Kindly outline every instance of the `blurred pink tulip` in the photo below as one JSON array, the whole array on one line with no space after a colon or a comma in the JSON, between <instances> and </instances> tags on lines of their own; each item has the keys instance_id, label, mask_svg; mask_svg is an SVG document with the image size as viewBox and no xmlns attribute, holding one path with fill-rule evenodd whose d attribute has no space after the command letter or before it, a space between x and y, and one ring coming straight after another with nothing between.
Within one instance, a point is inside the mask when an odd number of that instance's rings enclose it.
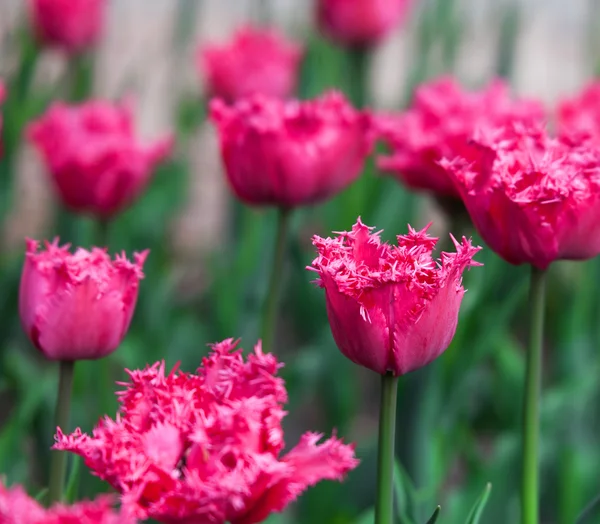
<instances>
[{"instance_id":1,"label":"blurred pink tulip","mask_svg":"<svg viewBox=\"0 0 600 524\"><path fill-rule=\"evenodd\" d=\"M209 94L231 102L243 97L256 93L279 98L287 98L293 94L296 87L303 50L301 45L288 40L276 30L244 26L238 30L230 42L223 44L208 44L199 48L197 54L198 69L205 80Z\"/></svg>"},{"instance_id":2,"label":"blurred pink tulip","mask_svg":"<svg viewBox=\"0 0 600 524\"><path fill-rule=\"evenodd\" d=\"M287 208L311 204L328 199L348 186L361 174L366 156L371 150L373 139L370 116L353 108L340 93L331 92L317 99L308 101L285 101L258 96L242 99L230 107L220 100L211 102L211 119L216 124L220 140L221 153L230 185L237 196L249 205L274 205Z\"/></svg>"},{"instance_id":3,"label":"blurred pink tulip","mask_svg":"<svg viewBox=\"0 0 600 524\"><path fill-rule=\"evenodd\" d=\"M127 332L134 310L138 293L139 281L143 276L142 268L148 251L134 255L135 263L130 263L123 254L112 260L103 249L94 248L90 251L79 248L71 255L67 246L59 247L57 239L52 243L46 243L45 250L38 252L38 241L27 240L27 249L21 279L19 298L19 311L23 328L32 342L49 360L65 360L98 359L115 351Z\"/></svg>"}]
</instances>

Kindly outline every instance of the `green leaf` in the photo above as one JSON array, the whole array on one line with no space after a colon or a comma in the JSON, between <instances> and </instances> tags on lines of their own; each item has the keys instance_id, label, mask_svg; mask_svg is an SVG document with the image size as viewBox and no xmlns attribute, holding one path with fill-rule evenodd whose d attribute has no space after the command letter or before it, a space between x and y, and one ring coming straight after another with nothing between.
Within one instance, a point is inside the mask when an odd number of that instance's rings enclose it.
<instances>
[{"instance_id":1,"label":"green leaf","mask_svg":"<svg viewBox=\"0 0 600 524\"><path fill-rule=\"evenodd\" d=\"M437 521L441 508L442 507L438 505L430 518L427 522L426 524L435 524Z\"/></svg>"},{"instance_id":2,"label":"green leaf","mask_svg":"<svg viewBox=\"0 0 600 524\"><path fill-rule=\"evenodd\" d=\"M592 517L598 514L600 509L600 495L597 495L582 511L576 519L575 524L591 523L590 517Z\"/></svg>"},{"instance_id":3,"label":"green leaf","mask_svg":"<svg viewBox=\"0 0 600 524\"><path fill-rule=\"evenodd\" d=\"M81 465L81 457L73 454L73 458L71 468L67 482L67 486L64 495L63 499L68 503L72 503L76 501L78 496L79 479L80 475Z\"/></svg>"},{"instance_id":4,"label":"green leaf","mask_svg":"<svg viewBox=\"0 0 600 524\"><path fill-rule=\"evenodd\" d=\"M402 524L414 524L414 520L410 514L410 509L415 505L416 491L408 475L400 463L396 460L394 467L394 487L399 517L399 522Z\"/></svg>"},{"instance_id":5,"label":"green leaf","mask_svg":"<svg viewBox=\"0 0 600 524\"><path fill-rule=\"evenodd\" d=\"M39 502L43 501L45 499L48 492L48 488L46 487L45 487L39 491L35 496L34 499Z\"/></svg>"},{"instance_id":6,"label":"green leaf","mask_svg":"<svg viewBox=\"0 0 600 524\"><path fill-rule=\"evenodd\" d=\"M368 510L367 510L360 515L354 522L354 524L373 524L375 517L375 513L373 508L372 508Z\"/></svg>"},{"instance_id":7,"label":"green leaf","mask_svg":"<svg viewBox=\"0 0 600 524\"><path fill-rule=\"evenodd\" d=\"M492 487L491 483L488 483L485 488L483 492L476 502L471 510L467 519L466 524L478 524L489 497Z\"/></svg>"}]
</instances>

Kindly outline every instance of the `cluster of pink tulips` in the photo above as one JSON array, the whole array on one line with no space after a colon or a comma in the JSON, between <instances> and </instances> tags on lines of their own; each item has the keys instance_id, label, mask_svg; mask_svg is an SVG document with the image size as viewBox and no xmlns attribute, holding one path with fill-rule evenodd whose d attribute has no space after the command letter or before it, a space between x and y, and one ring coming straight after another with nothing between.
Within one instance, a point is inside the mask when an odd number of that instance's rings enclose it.
<instances>
[{"instance_id":1,"label":"cluster of pink tulips","mask_svg":"<svg viewBox=\"0 0 600 524\"><path fill-rule=\"evenodd\" d=\"M539 524L538 456L540 387L546 269L557 260L584 260L600 254L600 82L550 111L536 100L514 98L500 79L475 92L464 89L453 77L440 77L417 87L410 107L395 115L356 107L339 91L332 90L308 101L294 98L304 46L288 40L275 29L245 25L226 44L210 44L198 50L197 65L210 96L209 116L218 135L224 172L231 190L246 205L278 208L279 225L260 341L245 355L233 338L215 344L194 372L166 368L163 360L132 371L117 393L119 408L115 416L104 415L90 432L69 428L69 409L74 367L78 360L103 358L116 351L127 334L142 282L144 261L151 255L143 245L130 262L124 253L110 258L110 246L80 247L27 239L19 296L19 314L28 339L48 359L57 361L60 369L55 434L46 506L28 496L20 486L0 487L0 524L126 523L151 519L168 524L254 524L285 508L311 486L323 480L339 480L359 465L353 446L339 437L306 432L294 447L284 450L283 419L288 398L274 341L280 280L291 216L298 207L314 205L336 196L359 178L376 141L388 147L376 160L378 167L412 190L425 191L452 204L447 213L466 213L485 244L508 263L531 265L530 332L523 401L521 523ZM394 437L398 378L431 363L448 348L456 331L464 290L462 272L477 265L478 248L469 238L450 235L454 250L435 254L437 239L409 225L393 243L384 242L376 228L357 219L329 238L313 235L315 258L308 268L323 292L332 336L343 356L381 376L375 523L395 523L393 496ZM56 102L26 128L25 135L40 156L63 207L106 224L143 195L157 165L169 156L175 144L171 134L145 144L137 136L131 103L86 100L78 104ZM362 53L399 25L409 7L407 0L319 0L316 15L321 32L339 44ZM40 46L58 47L70 57L86 51L102 38L106 0L29 0L30 21ZM72 505L63 504L66 470L65 451L80 455L89 470L113 488L110 495Z\"/></svg>"}]
</instances>

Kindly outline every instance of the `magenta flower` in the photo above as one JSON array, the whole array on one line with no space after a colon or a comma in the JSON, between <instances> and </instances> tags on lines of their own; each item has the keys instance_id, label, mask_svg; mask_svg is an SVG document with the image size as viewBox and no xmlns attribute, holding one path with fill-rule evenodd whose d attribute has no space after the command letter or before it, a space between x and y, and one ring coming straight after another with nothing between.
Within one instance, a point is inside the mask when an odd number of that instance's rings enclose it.
<instances>
[{"instance_id":1,"label":"magenta flower","mask_svg":"<svg viewBox=\"0 0 600 524\"><path fill-rule=\"evenodd\" d=\"M52 243L46 243L45 250L38 252L38 241L27 240L27 250L21 280L19 298L19 311L23 328L34 345L48 358L54 360L73 360L101 358L115 351L127 332L134 310L138 294L139 280L143 278L142 267L148 251L134 255L135 263L128 262L124 254L111 261L105 250L94 248L90 251L79 248L72 255L67 246L59 247L57 239Z\"/></svg>"},{"instance_id":2,"label":"magenta flower","mask_svg":"<svg viewBox=\"0 0 600 524\"><path fill-rule=\"evenodd\" d=\"M380 135L391 150L391 155L378 157L378 167L385 172L392 174L411 189L426 190L441 196L459 197L459 192L455 186L452 178L438 162L443 158L452 158L459 155L477 128L499 125L516 120L531 122L542 120L544 116L543 106L535 100L511 98L507 85L500 80L495 80L482 90L472 92L464 90L452 77L443 77L417 87L412 104L407 111L395 116L383 116L378 119Z\"/></svg>"},{"instance_id":3,"label":"magenta flower","mask_svg":"<svg viewBox=\"0 0 600 524\"><path fill-rule=\"evenodd\" d=\"M267 29L243 25L235 34L231 41L223 45L211 44L200 47L197 52L197 61L198 69L204 77L210 95L222 98L229 102L257 93L278 98L286 98L292 95L296 87L303 50L301 45L288 40L275 29Z\"/></svg>"},{"instance_id":4,"label":"magenta flower","mask_svg":"<svg viewBox=\"0 0 600 524\"><path fill-rule=\"evenodd\" d=\"M410 4L410 0L317 0L317 19L320 30L334 41L346 46L370 46L380 41L401 24Z\"/></svg>"},{"instance_id":5,"label":"magenta flower","mask_svg":"<svg viewBox=\"0 0 600 524\"><path fill-rule=\"evenodd\" d=\"M600 253L600 151L591 142L571 141L566 138L550 138L542 126L525 126L518 124L490 131L473 141L464 151L464 155L453 160L444 160L442 164L453 177L475 226L488 245L505 260L513 264L529 263L540 269L546 269L551 262L560 259L589 259Z\"/></svg>"},{"instance_id":6,"label":"magenta flower","mask_svg":"<svg viewBox=\"0 0 600 524\"><path fill-rule=\"evenodd\" d=\"M561 134L578 135L587 135L593 137L596 142L600 143L600 80L595 80L587 85L577 94L570 98L564 98L558 103L557 112L557 119L558 129Z\"/></svg>"},{"instance_id":7,"label":"magenta flower","mask_svg":"<svg viewBox=\"0 0 600 524\"><path fill-rule=\"evenodd\" d=\"M104 16L107 5L106 0L29 0L29 15L38 39L45 45L60 48L71 53L79 53L95 45L101 36L104 24Z\"/></svg>"},{"instance_id":8,"label":"magenta flower","mask_svg":"<svg viewBox=\"0 0 600 524\"><path fill-rule=\"evenodd\" d=\"M142 192L148 183L156 164L163 160L172 150L173 140L170 134L149 145L142 145L136 135L131 107L127 104L117 104L96 100L72 106L56 102L41 118L29 125L28 132L29 139L41 153L59 195L65 206L76 212L90 214L103 219L111 217L133 202Z\"/></svg>"},{"instance_id":9,"label":"magenta flower","mask_svg":"<svg viewBox=\"0 0 600 524\"><path fill-rule=\"evenodd\" d=\"M55 449L72 451L82 456L93 473L109 483L121 493L122 503L142 519L151 518L168 524L213 523L251 524L263 521L270 513L282 510L308 487L324 479L340 480L345 473L357 466L352 447L333 437L318 445L321 435L306 432L295 448L280 457L284 444L281 423L287 396L283 381L275 375L281 366L272 354L262 354L260 342L245 361L231 338L213 346L212 354L204 359L196 374L188 374L174 369L166 374L164 361L142 370L129 371L130 381L119 394L120 408L115 420L105 417L89 436L78 430L66 436L58 428Z\"/></svg>"},{"instance_id":10,"label":"magenta flower","mask_svg":"<svg viewBox=\"0 0 600 524\"><path fill-rule=\"evenodd\" d=\"M0 481L0 524L135 524L135 520L124 513L120 513L112 509L113 501L109 496L100 497L94 501L83 501L70 506L55 503L49 510L44 508L27 494L21 486L6 487Z\"/></svg>"},{"instance_id":11,"label":"magenta flower","mask_svg":"<svg viewBox=\"0 0 600 524\"><path fill-rule=\"evenodd\" d=\"M325 291L328 318L333 336L340 351L353 362L381 374L391 372L398 376L422 367L434 360L448 347L456 330L459 308L465 291L461 284L464 268L479 265L472 257L481 248L473 246L465 237L460 244L452 237L457 253L442 253L440 262L431 256L437 240L427 235L425 230L417 231L409 226L409 234L396 237L399 245L393 246L381 241L378 233L370 233L373 228L362 224L360 217L350 232L343 232L334 238L312 237L318 256L308 269L316 271L319 276L317 282Z\"/></svg>"},{"instance_id":12,"label":"magenta flower","mask_svg":"<svg viewBox=\"0 0 600 524\"><path fill-rule=\"evenodd\" d=\"M211 103L211 118L216 125L219 133L221 152L228 180L235 194L243 201L252 205L275 205L288 208L316 203L328 199L348 186L360 175L366 157L371 149L373 140L370 116L354 109L339 92L332 92L310 101L284 101L257 96L241 100L230 107L218 99Z\"/></svg>"}]
</instances>

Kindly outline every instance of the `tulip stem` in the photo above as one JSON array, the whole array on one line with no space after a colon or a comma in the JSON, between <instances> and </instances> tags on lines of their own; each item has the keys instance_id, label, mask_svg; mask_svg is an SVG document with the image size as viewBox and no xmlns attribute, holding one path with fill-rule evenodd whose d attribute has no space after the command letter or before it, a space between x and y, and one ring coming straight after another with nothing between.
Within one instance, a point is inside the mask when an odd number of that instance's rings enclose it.
<instances>
[{"instance_id":1,"label":"tulip stem","mask_svg":"<svg viewBox=\"0 0 600 524\"><path fill-rule=\"evenodd\" d=\"M368 47L358 46L349 49L349 80L350 78L349 92L352 103L358 108L363 108L367 104L368 92L370 52Z\"/></svg>"},{"instance_id":2,"label":"tulip stem","mask_svg":"<svg viewBox=\"0 0 600 524\"><path fill-rule=\"evenodd\" d=\"M271 351L271 347L275 332L277 320L277 313L284 261L287 235L291 213L291 210L286 208L280 208L278 218L277 233L273 260L265 304L264 303L263 319L261 332L262 346L265 352Z\"/></svg>"},{"instance_id":3,"label":"tulip stem","mask_svg":"<svg viewBox=\"0 0 600 524\"><path fill-rule=\"evenodd\" d=\"M521 522L525 524L538 524L538 494L539 490L538 457L539 431L539 409L541 386L542 364L542 350L545 298L545 272L532 266L529 303L531 317L529 347L527 353L523 411L522 475L521 498L522 511Z\"/></svg>"},{"instance_id":4,"label":"tulip stem","mask_svg":"<svg viewBox=\"0 0 600 524\"><path fill-rule=\"evenodd\" d=\"M394 523L393 514L393 483L395 456L394 450L396 415L396 405L398 378L390 373L382 374L381 390L379 428L377 469L377 486L375 512L375 524L390 524Z\"/></svg>"},{"instance_id":5,"label":"tulip stem","mask_svg":"<svg viewBox=\"0 0 600 524\"><path fill-rule=\"evenodd\" d=\"M74 361L59 361L59 379L57 399L55 414L55 428L58 427L64 431L68 431L69 418L74 369ZM61 500L66 476L66 468L67 454L63 451L51 451L51 457L48 495L48 501L50 504Z\"/></svg>"}]
</instances>

